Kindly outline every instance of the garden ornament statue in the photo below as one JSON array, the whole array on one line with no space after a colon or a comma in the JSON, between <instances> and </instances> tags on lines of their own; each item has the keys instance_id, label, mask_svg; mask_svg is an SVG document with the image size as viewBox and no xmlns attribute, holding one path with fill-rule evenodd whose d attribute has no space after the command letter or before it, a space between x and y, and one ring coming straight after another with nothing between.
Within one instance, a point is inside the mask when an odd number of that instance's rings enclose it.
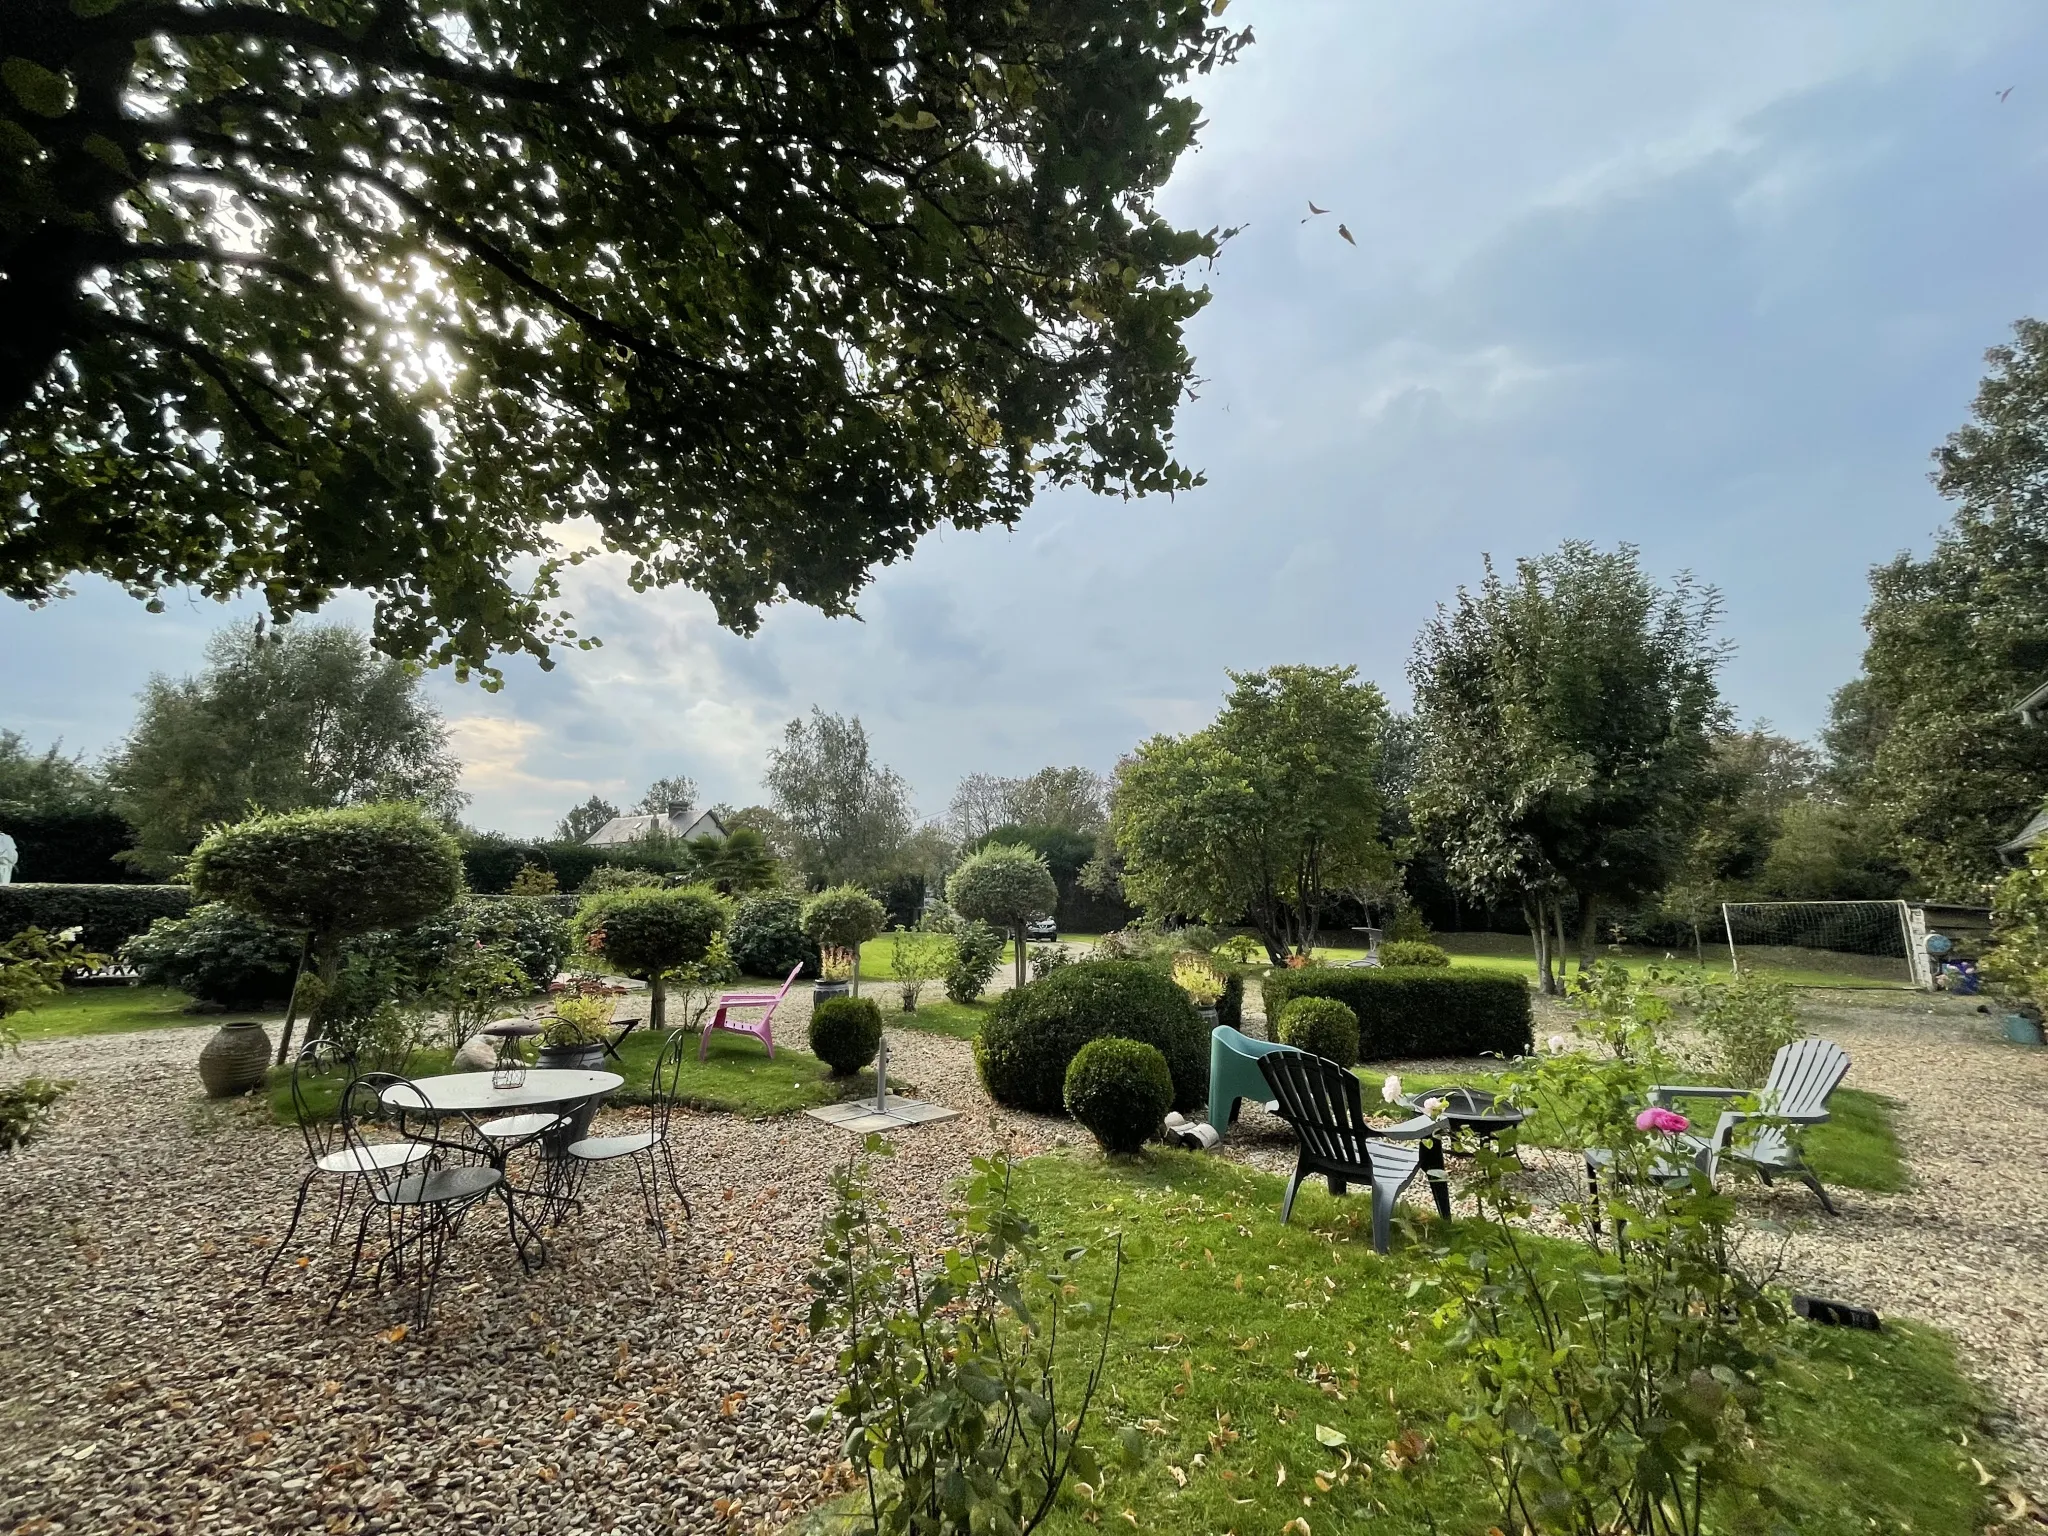
<instances>
[{"instance_id":1,"label":"garden ornament statue","mask_svg":"<svg viewBox=\"0 0 2048 1536\"><path fill-rule=\"evenodd\" d=\"M18 847L10 835L0 830L0 884L8 884L12 882L13 872L19 861Z\"/></svg>"}]
</instances>

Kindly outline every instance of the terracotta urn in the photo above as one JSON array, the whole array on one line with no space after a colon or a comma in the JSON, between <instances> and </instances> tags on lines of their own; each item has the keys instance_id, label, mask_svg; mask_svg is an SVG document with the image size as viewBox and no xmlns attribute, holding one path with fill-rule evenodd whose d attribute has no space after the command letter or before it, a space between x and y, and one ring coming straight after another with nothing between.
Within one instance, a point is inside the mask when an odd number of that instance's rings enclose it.
<instances>
[{"instance_id":1,"label":"terracotta urn","mask_svg":"<svg viewBox=\"0 0 2048 1536\"><path fill-rule=\"evenodd\" d=\"M263 1084L267 1076L272 1044L261 1024L249 1021L225 1023L206 1044L199 1055L198 1068L207 1097L222 1098L246 1092Z\"/></svg>"}]
</instances>

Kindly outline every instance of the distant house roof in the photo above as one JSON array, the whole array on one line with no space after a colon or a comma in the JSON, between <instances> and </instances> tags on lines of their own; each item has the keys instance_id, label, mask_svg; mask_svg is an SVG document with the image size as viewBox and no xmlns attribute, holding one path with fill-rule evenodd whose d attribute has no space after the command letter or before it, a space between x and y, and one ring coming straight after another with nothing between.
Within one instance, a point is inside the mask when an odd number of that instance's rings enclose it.
<instances>
[{"instance_id":1,"label":"distant house roof","mask_svg":"<svg viewBox=\"0 0 2048 1536\"><path fill-rule=\"evenodd\" d=\"M2023 862L2027 852L2048 838L2048 807L2044 807L2033 816L2013 839L1999 847L1998 852L2014 862Z\"/></svg>"},{"instance_id":2,"label":"distant house roof","mask_svg":"<svg viewBox=\"0 0 2048 1536\"><path fill-rule=\"evenodd\" d=\"M586 845L612 845L629 843L652 836L664 836L687 841L706 836L725 837L726 829L718 817L707 811L690 820L686 808L681 813L629 815L614 817L584 840Z\"/></svg>"},{"instance_id":3,"label":"distant house roof","mask_svg":"<svg viewBox=\"0 0 2048 1536\"><path fill-rule=\"evenodd\" d=\"M2048 682L2044 682L2016 705L2014 709L2024 723L2031 726L2038 723L2037 716L2048 712Z\"/></svg>"}]
</instances>

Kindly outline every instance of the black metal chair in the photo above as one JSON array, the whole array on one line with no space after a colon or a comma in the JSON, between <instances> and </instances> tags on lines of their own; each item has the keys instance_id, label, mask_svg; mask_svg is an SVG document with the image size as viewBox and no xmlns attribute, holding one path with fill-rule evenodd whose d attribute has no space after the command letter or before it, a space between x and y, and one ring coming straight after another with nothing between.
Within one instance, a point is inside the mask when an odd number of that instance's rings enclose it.
<instances>
[{"instance_id":1,"label":"black metal chair","mask_svg":"<svg viewBox=\"0 0 2048 1536\"><path fill-rule=\"evenodd\" d=\"M1452 1216L1441 1142L1444 1121L1424 1115L1385 1129L1374 1127L1364 1116L1358 1077L1333 1062L1305 1052L1289 1051L1264 1055L1257 1062L1273 1091L1278 1115L1292 1125L1299 1142L1298 1165L1285 1193L1281 1220L1286 1224L1301 1183L1309 1176L1324 1176L1333 1195L1343 1195L1351 1182L1366 1184L1372 1191L1373 1246L1380 1253L1388 1251L1392 1211L1399 1194L1420 1173L1426 1174L1439 1213L1446 1221Z\"/></svg>"},{"instance_id":2,"label":"black metal chair","mask_svg":"<svg viewBox=\"0 0 2048 1536\"><path fill-rule=\"evenodd\" d=\"M653 1071L646 1129L622 1135L583 1138L566 1148L567 1195L573 1201L590 1173L600 1164L630 1159L637 1177L648 1225L653 1229L661 1246L665 1247L668 1235L662 1211L661 1183L665 1180L688 1221L692 1210L683 1191L669 1140L670 1122L679 1096L686 1035L679 1029L670 1035Z\"/></svg>"},{"instance_id":3,"label":"black metal chair","mask_svg":"<svg viewBox=\"0 0 2048 1536\"><path fill-rule=\"evenodd\" d=\"M469 1209L495 1194L505 1198L516 1241L518 1216L510 1201L503 1172L496 1166L466 1162L444 1167L409 1164L383 1165L376 1149L393 1145L421 1145L459 1157L476 1155L473 1146L441 1138L434 1118L425 1114L427 1099L410 1081L393 1073L367 1073L353 1079L342 1094L340 1119L346 1146L364 1165L369 1201L361 1216L349 1271L335 1295L328 1314L331 1320L360 1271L372 1223L384 1217L387 1243L372 1272L372 1290L381 1289L386 1268L401 1279L410 1268L415 1281L415 1317L423 1326L430 1320L435 1290L448 1244L455 1238Z\"/></svg>"},{"instance_id":4,"label":"black metal chair","mask_svg":"<svg viewBox=\"0 0 2048 1536\"><path fill-rule=\"evenodd\" d=\"M409 1169L429 1162L437 1150L430 1145L403 1140L350 1144L341 1120L341 1096L355 1075L355 1058L325 1038L306 1043L293 1061L290 1084L295 1120L306 1147L309 1165L301 1182L287 1230L266 1264L258 1283L267 1283L277 1263L289 1249L316 1183L327 1177L337 1181L335 1208L329 1222L328 1243L336 1241L367 1177L379 1169ZM336 1094L331 1104L326 1100L329 1092Z\"/></svg>"}]
</instances>

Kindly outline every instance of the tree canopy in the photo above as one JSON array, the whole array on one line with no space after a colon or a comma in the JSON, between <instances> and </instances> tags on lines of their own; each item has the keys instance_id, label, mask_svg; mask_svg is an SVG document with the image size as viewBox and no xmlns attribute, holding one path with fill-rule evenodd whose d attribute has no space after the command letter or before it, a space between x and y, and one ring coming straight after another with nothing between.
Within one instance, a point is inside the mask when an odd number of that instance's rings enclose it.
<instances>
[{"instance_id":1,"label":"tree canopy","mask_svg":"<svg viewBox=\"0 0 2048 1536\"><path fill-rule=\"evenodd\" d=\"M1010 930L1015 940L1014 960L1016 986L1025 986L1027 960L1024 927L1029 921L1052 914L1059 892L1044 855L1018 844L995 842L967 856L948 878L946 889L948 903L965 918Z\"/></svg>"},{"instance_id":2,"label":"tree canopy","mask_svg":"<svg viewBox=\"0 0 2048 1536\"><path fill-rule=\"evenodd\" d=\"M0 808L43 813L84 813L111 809L111 795L103 780L77 755L66 756L57 742L38 754L18 732L0 728Z\"/></svg>"},{"instance_id":3,"label":"tree canopy","mask_svg":"<svg viewBox=\"0 0 2048 1536\"><path fill-rule=\"evenodd\" d=\"M262 634L245 626L223 630L208 644L205 669L195 678L153 677L143 694L137 721L107 766L120 809L138 831L132 861L156 873L169 872L211 824L238 820L255 808L275 812L394 800L416 801L436 816L451 817L465 798L456 789L461 767L447 750L445 724L420 692L417 668L374 653L359 630L323 626Z\"/></svg>"},{"instance_id":4,"label":"tree canopy","mask_svg":"<svg viewBox=\"0 0 2048 1536\"><path fill-rule=\"evenodd\" d=\"M848 882L880 884L912 831L908 785L896 771L874 761L865 729L857 716L850 719L814 708L809 721L790 720L780 747L772 749L763 781L772 798L780 840L807 882L814 887Z\"/></svg>"},{"instance_id":5,"label":"tree canopy","mask_svg":"<svg viewBox=\"0 0 2048 1536\"><path fill-rule=\"evenodd\" d=\"M1715 737L1727 724L1715 681L1724 649L1714 638L1719 596L1682 577L1663 590L1646 576L1631 545L1607 552L1570 540L1550 555L1518 561L1512 580L1502 580L1489 561L1478 591L1462 590L1419 634L1410 668L1422 738L1411 805L1419 823L1443 844L1454 876L1482 900L1520 900L1529 919L1544 990L1555 989L1549 965L1553 935L1562 967L1564 895L1579 901L1582 956L1590 948L1597 909L1655 896L1678 871L1704 809Z\"/></svg>"},{"instance_id":6,"label":"tree canopy","mask_svg":"<svg viewBox=\"0 0 2048 1536\"><path fill-rule=\"evenodd\" d=\"M1154 914L1253 923L1274 963L1313 949L1329 897L1391 879L1392 857L1378 835L1381 800L1375 777L1385 705L1377 687L1357 681L1354 667L1282 666L1263 672L1230 675L1234 686L1223 710L1210 726L1187 737L1154 736L1119 766L1111 820L1127 895Z\"/></svg>"},{"instance_id":7,"label":"tree canopy","mask_svg":"<svg viewBox=\"0 0 2048 1536\"><path fill-rule=\"evenodd\" d=\"M1971 419L1936 452L1935 483L1957 508L1925 560L1904 554L1873 571L1863 678L1839 695L1831 744L1852 760L1851 793L1883 825L1898 855L1927 895L1984 900L1999 871L1998 851L2048 795L2048 730L2023 725L2012 712L2017 702L2048 678L2048 322L2021 320L2011 345L1992 349Z\"/></svg>"},{"instance_id":8,"label":"tree canopy","mask_svg":"<svg viewBox=\"0 0 2048 1536\"><path fill-rule=\"evenodd\" d=\"M621 813L616 806L599 796L593 794L587 800L572 808L556 826L556 841L581 844Z\"/></svg>"},{"instance_id":9,"label":"tree canopy","mask_svg":"<svg viewBox=\"0 0 2048 1536\"><path fill-rule=\"evenodd\" d=\"M842 614L867 577L935 527L1014 524L1040 482L1138 494L1197 483L1172 456L1172 418L1192 371L1182 329L1207 299L1180 274L1221 242L1162 219L1153 199L1196 134L1201 109L1183 90L1250 39L1214 24L1207 0L885 0L881 3L487 0L453 9L416 0L10 0L0 157L0 591L42 601L78 571L105 575L143 598L171 585L261 593L280 621L349 586L375 596L377 644L392 653L484 667L495 652L587 643L555 608L561 521L587 517L641 587L685 583L708 593L723 624L751 633L765 605L789 598Z\"/></svg>"}]
</instances>

